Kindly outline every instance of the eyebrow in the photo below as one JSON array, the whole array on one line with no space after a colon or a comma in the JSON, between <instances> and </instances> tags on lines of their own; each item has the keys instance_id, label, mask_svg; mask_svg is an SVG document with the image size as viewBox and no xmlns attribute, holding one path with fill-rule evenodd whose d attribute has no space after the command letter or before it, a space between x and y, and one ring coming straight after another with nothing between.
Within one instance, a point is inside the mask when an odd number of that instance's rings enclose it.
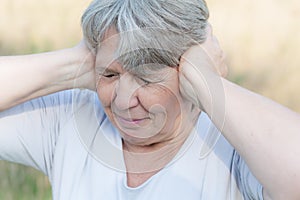
<instances>
[{"instance_id":1,"label":"eyebrow","mask_svg":"<svg viewBox=\"0 0 300 200\"><path fill-rule=\"evenodd\" d=\"M96 65L95 70L96 68L96 72L114 72L118 71L115 69L119 67L115 66L118 64L114 62L116 61L114 61L105 66L101 64L100 65Z\"/></svg>"},{"instance_id":2,"label":"eyebrow","mask_svg":"<svg viewBox=\"0 0 300 200\"><path fill-rule=\"evenodd\" d=\"M109 68L109 66L107 67L102 66L104 65L99 65L95 67L95 71L97 74L110 73L115 73L115 70Z\"/></svg>"}]
</instances>

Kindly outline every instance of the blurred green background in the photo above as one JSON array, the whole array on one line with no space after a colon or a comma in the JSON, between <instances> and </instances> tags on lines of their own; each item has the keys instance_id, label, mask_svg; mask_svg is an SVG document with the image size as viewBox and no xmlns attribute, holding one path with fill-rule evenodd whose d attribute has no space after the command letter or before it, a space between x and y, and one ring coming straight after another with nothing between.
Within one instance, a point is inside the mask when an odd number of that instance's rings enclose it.
<instances>
[{"instance_id":1,"label":"blurred green background","mask_svg":"<svg viewBox=\"0 0 300 200\"><path fill-rule=\"evenodd\" d=\"M259 1L247 0L229 0L223 1L207 0L210 11L210 21L213 25L214 31L227 55L227 62L230 66L229 79L245 87L275 100L300 113L300 38L299 34L300 28L300 2L296 0L263 0ZM74 46L81 39L80 18L82 13L90 1L86 0L0 0L0 55L9 55L35 53ZM33 169L0 161L0 200L30 200L51 199L51 191L49 182L45 176Z\"/></svg>"}]
</instances>

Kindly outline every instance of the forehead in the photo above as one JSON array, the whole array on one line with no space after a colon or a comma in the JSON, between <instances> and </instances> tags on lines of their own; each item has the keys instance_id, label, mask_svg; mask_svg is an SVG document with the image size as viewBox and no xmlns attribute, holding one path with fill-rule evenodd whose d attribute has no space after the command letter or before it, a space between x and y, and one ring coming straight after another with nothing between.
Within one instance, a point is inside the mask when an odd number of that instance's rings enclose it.
<instances>
[{"instance_id":1,"label":"forehead","mask_svg":"<svg viewBox=\"0 0 300 200\"><path fill-rule=\"evenodd\" d=\"M148 48L149 49L140 49L127 53L123 53L120 57L119 54L121 52L117 52L119 45L120 39L120 35L114 27L107 30L99 47L98 48L96 59L96 66L102 71L108 68L111 69L116 69L120 70L120 68L134 74L143 76L148 75L156 73L160 71L165 71L165 68L169 68L167 64L164 63L163 59L159 59L161 55L154 54L152 49ZM133 60L133 62L125 62L128 60Z\"/></svg>"}]
</instances>

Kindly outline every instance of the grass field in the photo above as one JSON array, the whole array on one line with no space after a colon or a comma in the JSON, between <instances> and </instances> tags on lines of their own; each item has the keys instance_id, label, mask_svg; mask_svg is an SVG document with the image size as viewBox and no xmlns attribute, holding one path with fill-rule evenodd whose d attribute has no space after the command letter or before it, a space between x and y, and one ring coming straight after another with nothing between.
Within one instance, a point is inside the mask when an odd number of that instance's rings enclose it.
<instances>
[{"instance_id":1,"label":"grass field","mask_svg":"<svg viewBox=\"0 0 300 200\"><path fill-rule=\"evenodd\" d=\"M31 168L21 166L16 164L6 163L4 161L0 161L0 199L3 200L48 200L52 199L51 196L51 192L50 185L47 178L39 172Z\"/></svg>"},{"instance_id":2,"label":"grass field","mask_svg":"<svg viewBox=\"0 0 300 200\"><path fill-rule=\"evenodd\" d=\"M300 3L296 0L262 0L258 2L251 0L229 0L223 1L207 0L211 13L211 22L223 48L227 55L227 61L230 67L230 79L243 86L273 99L295 110L300 112L300 58L299 54L300 50ZM73 46L81 39L80 20L81 14L90 1L87 0L0 0L0 55L7 55L34 53ZM51 199L50 188L48 181L43 175L34 170L13 164L7 164L0 160L0 200L19 200Z\"/></svg>"}]
</instances>

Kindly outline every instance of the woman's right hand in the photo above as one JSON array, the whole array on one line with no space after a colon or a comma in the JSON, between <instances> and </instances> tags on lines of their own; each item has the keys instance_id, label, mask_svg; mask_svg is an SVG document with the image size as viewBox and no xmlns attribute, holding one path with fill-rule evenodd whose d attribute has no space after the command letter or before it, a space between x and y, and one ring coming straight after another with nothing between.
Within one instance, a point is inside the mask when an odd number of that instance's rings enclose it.
<instances>
[{"instance_id":1,"label":"woman's right hand","mask_svg":"<svg viewBox=\"0 0 300 200\"><path fill-rule=\"evenodd\" d=\"M78 55L79 60L77 60L77 66L78 64L77 71L75 72L74 83L74 88L84 88L92 90L96 90L95 66L95 53L90 50L87 46L85 40L81 40L79 44L72 48L73 52L74 50L74 55Z\"/></svg>"}]
</instances>

